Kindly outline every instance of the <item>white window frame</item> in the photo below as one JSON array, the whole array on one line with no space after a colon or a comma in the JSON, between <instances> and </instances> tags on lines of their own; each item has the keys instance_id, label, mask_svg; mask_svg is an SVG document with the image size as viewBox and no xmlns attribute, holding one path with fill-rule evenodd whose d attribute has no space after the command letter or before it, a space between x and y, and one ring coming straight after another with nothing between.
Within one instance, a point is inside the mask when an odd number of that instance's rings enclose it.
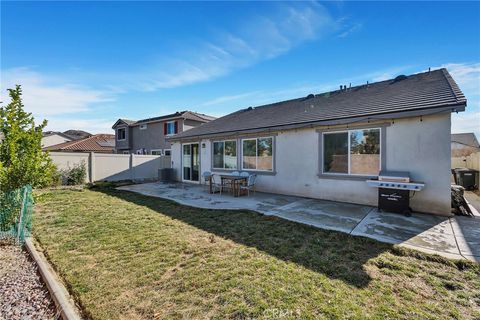
<instances>
[{"instance_id":1,"label":"white window frame","mask_svg":"<svg viewBox=\"0 0 480 320\"><path fill-rule=\"evenodd\" d=\"M231 171L238 170L238 153L239 155L238 148L238 141L235 139L229 139L227 140L217 140L212 142L212 169L223 170L227 170ZM236 156L236 168L225 168L225 142L235 142ZM217 143L221 143L219 142L223 142L224 146L223 151L223 166L222 168L218 167L214 167L214 155L215 157L214 150L214 144Z\"/></svg>"},{"instance_id":2,"label":"white window frame","mask_svg":"<svg viewBox=\"0 0 480 320\"><path fill-rule=\"evenodd\" d=\"M154 155L153 152L158 152L159 150L160 154L155 154L158 155L162 156L163 154L163 150L161 149L151 149L150 151L150 155Z\"/></svg>"},{"instance_id":3,"label":"white window frame","mask_svg":"<svg viewBox=\"0 0 480 320\"><path fill-rule=\"evenodd\" d=\"M245 138L241 139L241 144L240 148L241 152L241 160L240 158L241 164L241 170L249 171L264 172L275 172L275 140L274 136L260 136L262 137L249 138ZM270 170L265 170L246 168L243 167L243 141L254 140L256 141L256 168L258 168L258 139L265 139L267 138L271 138L272 140L272 169Z\"/></svg>"},{"instance_id":4,"label":"white window frame","mask_svg":"<svg viewBox=\"0 0 480 320\"><path fill-rule=\"evenodd\" d=\"M358 177L367 176L376 176L367 173L361 174L352 174L350 166L351 166L351 160L350 162L351 154L350 148L351 144L350 133L351 131L368 130L372 130L379 129L379 144L380 148L379 157L379 172L382 168L382 130L385 128L379 127L370 127L368 128L355 128L342 130L330 131L322 132L321 137L322 141L321 143L322 149L318 151L321 153L321 163L320 161L322 175L343 176L360 176ZM324 135L332 134L337 133L344 133L347 132L348 146L348 154L347 152L348 158L348 173L332 172L324 172L324 150L325 146L324 139Z\"/></svg>"},{"instance_id":5,"label":"white window frame","mask_svg":"<svg viewBox=\"0 0 480 320\"><path fill-rule=\"evenodd\" d=\"M175 134L175 121L169 121L165 122L167 126L167 132L166 136L171 136ZM173 133L168 133L169 124L173 124Z\"/></svg>"},{"instance_id":6,"label":"white window frame","mask_svg":"<svg viewBox=\"0 0 480 320\"><path fill-rule=\"evenodd\" d=\"M148 126L146 125L148 124L141 124L140 126L139 124L139 129L142 130L146 130Z\"/></svg>"},{"instance_id":7,"label":"white window frame","mask_svg":"<svg viewBox=\"0 0 480 320\"><path fill-rule=\"evenodd\" d=\"M115 129L117 130L117 141L125 141L126 139L126 129L128 128L124 127L119 128ZM125 132L125 138L121 139L119 139L119 130L124 130Z\"/></svg>"}]
</instances>

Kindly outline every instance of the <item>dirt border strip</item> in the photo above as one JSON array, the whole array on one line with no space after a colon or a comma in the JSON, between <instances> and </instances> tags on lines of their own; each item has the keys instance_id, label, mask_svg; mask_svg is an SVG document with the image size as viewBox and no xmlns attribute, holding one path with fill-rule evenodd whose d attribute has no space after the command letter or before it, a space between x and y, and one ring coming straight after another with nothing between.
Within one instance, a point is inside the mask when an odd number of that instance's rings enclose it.
<instances>
[{"instance_id":1,"label":"dirt border strip","mask_svg":"<svg viewBox=\"0 0 480 320\"><path fill-rule=\"evenodd\" d=\"M44 282L47 287L52 298L63 319L66 320L80 320L81 318L80 314L64 285L60 282L58 276L48 262L44 255L35 248L31 238L27 238L25 242L25 246L28 252L39 268L39 272Z\"/></svg>"}]
</instances>

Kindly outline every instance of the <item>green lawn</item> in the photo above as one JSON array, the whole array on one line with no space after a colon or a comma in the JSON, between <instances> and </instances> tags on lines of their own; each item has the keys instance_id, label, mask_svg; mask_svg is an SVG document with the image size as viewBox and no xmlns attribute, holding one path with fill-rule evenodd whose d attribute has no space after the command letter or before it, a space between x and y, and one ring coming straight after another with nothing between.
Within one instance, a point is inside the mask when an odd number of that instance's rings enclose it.
<instances>
[{"instance_id":1,"label":"green lawn","mask_svg":"<svg viewBox=\"0 0 480 320\"><path fill-rule=\"evenodd\" d=\"M427 319L450 318L480 318L480 268L478 264L452 261L390 246L373 240L315 228L246 211L208 210L188 207L164 200L106 188L90 190L51 190L38 194L34 226L35 237L56 269L64 279L87 318L100 319L222 319L331 318L423 318Z\"/></svg>"}]
</instances>

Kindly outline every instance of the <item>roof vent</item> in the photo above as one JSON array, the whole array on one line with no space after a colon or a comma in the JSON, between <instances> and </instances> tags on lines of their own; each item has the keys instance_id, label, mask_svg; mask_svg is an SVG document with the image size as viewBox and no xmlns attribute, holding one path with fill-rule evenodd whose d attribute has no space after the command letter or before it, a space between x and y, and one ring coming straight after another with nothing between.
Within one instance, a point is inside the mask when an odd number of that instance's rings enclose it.
<instances>
[{"instance_id":1,"label":"roof vent","mask_svg":"<svg viewBox=\"0 0 480 320\"><path fill-rule=\"evenodd\" d=\"M313 94L308 94L303 100L303 101L314 98L316 96Z\"/></svg>"},{"instance_id":2,"label":"roof vent","mask_svg":"<svg viewBox=\"0 0 480 320\"><path fill-rule=\"evenodd\" d=\"M407 79L407 76L404 75L400 75L398 76L394 79L392 83L400 82L401 81Z\"/></svg>"}]
</instances>

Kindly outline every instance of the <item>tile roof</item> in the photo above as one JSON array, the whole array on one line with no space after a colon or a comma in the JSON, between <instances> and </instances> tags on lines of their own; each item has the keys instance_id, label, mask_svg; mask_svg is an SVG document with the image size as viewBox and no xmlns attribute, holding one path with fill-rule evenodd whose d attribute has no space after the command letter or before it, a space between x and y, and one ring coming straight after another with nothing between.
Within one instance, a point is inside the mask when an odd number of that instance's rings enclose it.
<instances>
[{"instance_id":1,"label":"tile roof","mask_svg":"<svg viewBox=\"0 0 480 320\"><path fill-rule=\"evenodd\" d=\"M92 152L113 153L115 145L115 135L109 134L97 134L90 137L83 139L72 141L67 142L55 145L44 148L43 150L48 151L57 151L88 152Z\"/></svg>"},{"instance_id":2,"label":"tile roof","mask_svg":"<svg viewBox=\"0 0 480 320\"><path fill-rule=\"evenodd\" d=\"M199 113L190 111L181 111L161 116L143 119L135 121L136 120L121 119L117 120L113 127L115 127L119 121L123 122L129 126L135 126L141 124L159 121L176 118L180 118L193 120L201 122L206 122L216 119L214 117Z\"/></svg>"},{"instance_id":3,"label":"tile roof","mask_svg":"<svg viewBox=\"0 0 480 320\"><path fill-rule=\"evenodd\" d=\"M474 133L462 133L458 134L451 134L451 142L454 142L462 144L468 146L478 148L480 148L480 145Z\"/></svg>"},{"instance_id":4,"label":"tile roof","mask_svg":"<svg viewBox=\"0 0 480 320\"><path fill-rule=\"evenodd\" d=\"M439 107L456 106L466 106L466 100L463 94L446 69L432 71L406 76L400 76L394 79L314 95L275 103L252 108L243 109L186 131L172 137L171 140L224 133L230 133L258 129L272 128L290 125L295 125L313 123L324 121L373 116L400 112L430 109Z\"/></svg>"}]
</instances>

